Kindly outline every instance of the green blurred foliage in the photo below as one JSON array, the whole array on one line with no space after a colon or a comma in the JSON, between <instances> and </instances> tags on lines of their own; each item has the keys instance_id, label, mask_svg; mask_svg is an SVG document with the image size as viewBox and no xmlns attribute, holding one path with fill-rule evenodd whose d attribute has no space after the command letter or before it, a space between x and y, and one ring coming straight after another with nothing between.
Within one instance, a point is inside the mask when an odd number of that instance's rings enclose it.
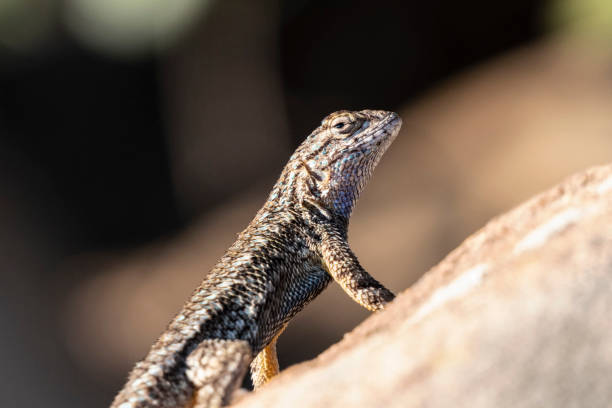
<instances>
[{"instance_id":1,"label":"green blurred foliage","mask_svg":"<svg viewBox=\"0 0 612 408\"><path fill-rule=\"evenodd\" d=\"M16 51L26 51L35 49L51 38L56 14L55 9L56 3L51 1L39 0L0 0L0 45Z\"/></svg>"},{"instance_id":2,"label":"green blurred foliage","mask_svg":"<svg viewBox=\"0 0 612 408\"><path fill-rule=\"evenodd\" d=\"M608 39L612 37L612 0L558 0L553 2L546 18L553 29L580 34L587 34Z\"/></svg>"},{"instance_id":3,"label":"green blurred foliage","mask_svg":"<svg viewBox=\"0 0 612 408\"><path fill-rule=\"evenodd\" d=\"M172 45L199 20L213 0L184 0L176 1L154 0L0 0L0 44L16 52L34 52L50 42L63 28L82 44L95 51L112 56L127 56L163 50Z\"/></svg>"}]
</instances>

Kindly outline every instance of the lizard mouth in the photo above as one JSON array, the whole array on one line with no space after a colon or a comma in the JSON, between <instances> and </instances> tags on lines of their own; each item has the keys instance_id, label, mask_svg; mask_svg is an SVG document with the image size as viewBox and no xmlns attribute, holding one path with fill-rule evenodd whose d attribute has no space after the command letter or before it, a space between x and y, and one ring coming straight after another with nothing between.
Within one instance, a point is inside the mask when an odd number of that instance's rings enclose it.
<instances>
[{"instance_id":1,"label":"lizard mouth","mask_svg":"<svg viewBox=\"0 0 612 408\"><path fill-rule=\"evenodd\" d=\"M397 135L401 126L402 122L401 118L397 114L393 112L389 112L388 116L387 117L383 122L382 127L390 129L390 133L392 133L394 137L395 136Z\"/></svg>"},{"instance_id":2,"label":"lizard mouth","mask_svg":"<svg viewBox=\"0 0 612 408\"><path fill-rule=\"evenodd\" d=\"M380 151L384 152L395 138L399 132L402 122L401 118L395 112L384 112L385 116L373 124L369 121L364 121L361 128L357 132L352 135L353 140L357 137L362 139L356 143L353 141L354 147L349 150L358 151L363 154L371 153L375 151Z\"/></svg>"}]
</instances>

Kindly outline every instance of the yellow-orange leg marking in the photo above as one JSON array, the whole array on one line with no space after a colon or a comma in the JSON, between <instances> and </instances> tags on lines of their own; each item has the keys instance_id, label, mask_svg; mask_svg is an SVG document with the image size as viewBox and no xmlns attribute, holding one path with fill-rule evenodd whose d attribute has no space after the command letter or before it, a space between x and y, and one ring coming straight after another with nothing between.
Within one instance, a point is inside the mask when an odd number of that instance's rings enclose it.
<instances>
[{"instance_id":1,"label":"yellow-orange leg marking","mask_svg":"<svg viewBox=\"0 0 612 408\"><path fill-rule=\"evenodd\" d=\"M273 377L279 373L279 367L276 349L276 343L278 338L285 328L286 324L265 348L259 352L251 364L251 376L254 387L258 388L266 383Z\"/></svg>"}]
</instances>

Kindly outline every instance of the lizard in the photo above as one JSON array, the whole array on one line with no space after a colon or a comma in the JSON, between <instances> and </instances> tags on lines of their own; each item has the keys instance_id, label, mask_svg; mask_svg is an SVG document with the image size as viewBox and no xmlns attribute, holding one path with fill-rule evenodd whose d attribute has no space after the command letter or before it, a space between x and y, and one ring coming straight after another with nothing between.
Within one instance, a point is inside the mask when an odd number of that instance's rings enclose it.
<instances>
[{"instance_id":1,"label":"lizard","mask_svg":"<svg viewBox=\"0 0 612 408\"><path fill-rule=\"evenodd\" d=\"M124 387L114 399L111 408L148 408L219 407L229 403L232 393L238 388L250 365L254 388L259 388L279 372L276 350L277 339L292 318L308 303L323 291L332 280L336 281L353 300L371 311L381 311L394 297L393 293L371 276L360 264L348 243L348 224L354 205L380 159L399 132L402 121L396 113L380 110L342 111L329 114L291 156L263 206L167 327L142 361L135 365Z\"/></svg>"}]
</instances>

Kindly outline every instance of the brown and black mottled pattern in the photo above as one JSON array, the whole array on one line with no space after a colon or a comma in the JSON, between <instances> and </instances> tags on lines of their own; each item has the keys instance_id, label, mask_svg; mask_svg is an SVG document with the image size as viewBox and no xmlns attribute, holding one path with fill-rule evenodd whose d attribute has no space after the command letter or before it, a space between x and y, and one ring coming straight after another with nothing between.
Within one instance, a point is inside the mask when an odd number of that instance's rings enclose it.
<instances>
[{"instance_id":1,"label":"brown and black mottled pattern","mask_svg":"<svg viewBox=\"0 0 612 408\"><path fill-rule=\"evenodd\" d=\"M276 339L293 316L320 293L333 279L357 302L372 311L381 310L395 296L362 268L347 243L348 221L354 205L374 168L399 131L402 122L394 112L365 110L356 112L342 111L329 115L300 146L290 159L264 205L181 310L145 357L132 371L127 383L114 400L112 408L177 407L216 407L226 404L233 390L237 387L250 363L254 385L259 386L278 372L275 348Z\"/></svg>"}]
</instances>

